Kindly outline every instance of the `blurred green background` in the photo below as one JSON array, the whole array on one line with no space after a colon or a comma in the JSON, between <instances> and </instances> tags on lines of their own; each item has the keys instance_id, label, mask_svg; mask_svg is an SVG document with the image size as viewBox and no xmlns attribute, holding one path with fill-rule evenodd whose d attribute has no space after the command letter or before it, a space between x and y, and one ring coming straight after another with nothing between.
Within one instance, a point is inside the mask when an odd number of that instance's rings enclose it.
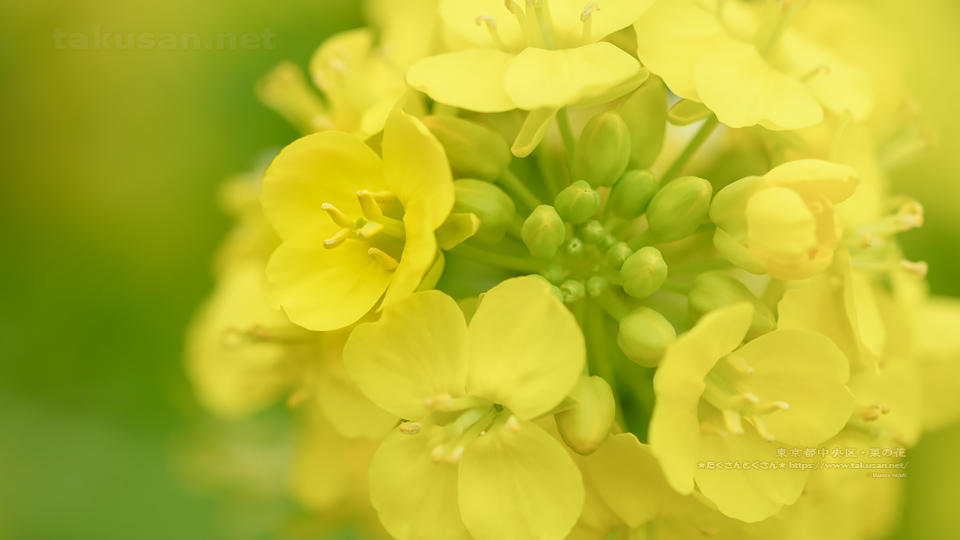
<instances>
[{"instance_id":1,"label":"blurred green background","mask_svg":"<svg viewBox=\"0 0 960 540\"><path fill-rule=\"evenodd\" d=\"M182 335L193 309L210 289L209 258L229 224L216 206L216 187L223 178L252 167L260 150L292 140L296 132L256 102L251 89L256 79L283 58L305 64L314 48L331 32L361 25L361 6L357 0L207 1L200 4L181 0L144 4L116 0L31 2L16 0L0 4L0 93L3 178L0 182L0 509L0 540L175 540L228 538L222 506L211 496L188 487L172 465L175 442L194 426L194 405L181 368ZM960 296L960 182L960 107L954 98L960 79L952 59L960 50L960 3L953 0L881 1L876 6L908 40L911 84L929 120L940 128L941 153L895 172L899 189L927 205L927 226L904 237L908 256L930 261L933 292ZM930 435L911 453L906 506L899 538L960 538L955 510L960 494L960 469L956 461L960 428ZM261 33L266 27L276 34L274 50L57 50L53 31L93 33L96 26L103 32L196 32L206 39L219 33Z\"/></svg>"}]
</instances>

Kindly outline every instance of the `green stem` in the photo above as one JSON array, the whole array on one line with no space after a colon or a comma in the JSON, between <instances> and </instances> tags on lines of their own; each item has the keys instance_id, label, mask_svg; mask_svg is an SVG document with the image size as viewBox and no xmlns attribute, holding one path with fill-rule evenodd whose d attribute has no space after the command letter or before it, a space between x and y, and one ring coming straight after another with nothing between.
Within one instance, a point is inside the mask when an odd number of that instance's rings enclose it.
<instances>
[{"instance_id":1,"label":"green stem","mask_svg":"<svg viewBox=\"0 0 960 540\"><path fill-rule=\"evenodd\" d=\"M661 289L683 295L687 295L693 289L693 285L667 281L666 281L661 285Z\"/></svg>"},{"instance_id":2,"label":"green stem","mask_svg":"<svg viewBox=\"0 0 960 540\"><path fill-rule=\"evenodd\" d=\"M503 174L497 182L497 183L531 210L544 203L530 190L528 186L511 171L509 169L505 169Z\"/></svg>"},{"instance_id":3,"label":"green stem","mask_svg":"<svg viewBox=\"0 0 960 540\"><path fill-rule=\"evenodd\" d=\"M660 184L664 185L678 176L693 156L720 123L715 115L711 115L705 121L699 130L690 141L687 146L674 162L663 176Z\"/></svg>"},{"instance_id":4,"label":"green stem","mask_svg":"<svg viewBox=\"0 0 960 540\"><path fill-rule=\"evenodd\" d=\"M610 362L610 353L607 349L608 341L605 328L604 311L599 303L589 302L587 308L585 332L589 366L591 371L607 381L612 388L617 388L615 375ZM620 401L616 400L616 420L618 425L626 426Z\"/></svg>"},{"instance_id":5,"label":"green stem","mask_svg":"<svg viewBox=\"0 0 960 540\"><path fill-rule=\"evenodd\" d=\"M670 274L690 274L708 271L732 268L734 265L725 259L714 259L682 265L670 266L669 271Z\"/></svg>"},{"instance_id":6,"label":"green stem","mask_svg":"<svg viewBox=\"0 0 960 540\"><path fill-rule=\"evenodd\" d=\"M596 301L610 317L618 321L626 317L631 311L630 307L608 287L599 295L595 299Z\"/></svg>"},{"instance_id":7,"label":"green stem","mask_svg":"<svg viewBox=\"0 0 960 540\"><path fill-rule=\"evenodd\" d=\"M556 119L565 150L570 180L572 182L577 181L574 177L574 161L575 141L571 127L568 113L565 107L557 110Z\"/></svg>"},{"instance_id":8,"label":"green stem","mask_svg":"<svg viewBox=\"0 0 960 540\"><path fill-rule=\"evenodd\" d=\"M542 144L537 146L533 154L548 194L549 199L553 201L560 192L566 187L567 183L562 172L550 166L557 162L549 153L548 147Z\"/></svg>"},{"instance_id":9,"label":"green stem","mask_svg":"<svg viewBox=\"0 0 960 540\"><path fill-rule=\"evenodd\" d=\"M646 231L632 238L627 242L630 248L634 251L636 251L643 247L657 243L656 242L656 237L654 233L648 229Z\"/></svg>"},{"instance_id":10,"label":"green stem","mask_svg":"<svg viewBox=\"0 0 960 540\"><path fill-rule=\"evenodd\" d=\"M454 254L469 260L476 262L500 267L520 272L533 273L539 272L544 268L545 263L535 259L504 254L485 250L485 249L466 243L461 243L449 251Z\"/></svg>"}]
</instances>

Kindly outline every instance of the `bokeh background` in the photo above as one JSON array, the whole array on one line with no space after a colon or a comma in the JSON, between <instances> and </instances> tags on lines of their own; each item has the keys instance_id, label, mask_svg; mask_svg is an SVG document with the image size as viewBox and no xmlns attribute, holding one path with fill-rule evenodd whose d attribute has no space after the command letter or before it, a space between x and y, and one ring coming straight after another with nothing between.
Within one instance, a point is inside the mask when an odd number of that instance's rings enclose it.
<instances>
[{"instance_id":1,"label":"bokeh background","mask_svg":"<svg viewBox=\"0 0 960 540\"><path fill-rule=\"evenodd\" d=\"M203 1L172 0L144 3L113 0L31 2L12 0L0 3L0 297L0 540L175 540L236 538L238 531L227 526L233 516L211 492L186 479L178 457L184 439L197 431L197 411L181 367L182 336L192 311L212 286L208 260L229 223L218 209L215 194L221 179L253 167L261 150L283 145L297 134L256 101L252 89L256 79L284 58L304 65L317 44L333 32L362 25L359 0ZM921 200L927 209L927 226L902 237L908 257L929 262L932 292L960 297L960 106L955 98L960 79L956 58L960 50L960 3L953 0L876 0L876 8L908 46L910 83L928 121L940 130L940 153L894 171L898 189ZM927 435L911 453L904 514L896 539L960 538L955 502L960 499L960 427ZM194 32L206 39L219 33L275 32L275 50L57 50L53 31L92 33L98 25L103 32ZM238 532L245 538L269 538L254 526Z\"/></svg>"}]
</instances>

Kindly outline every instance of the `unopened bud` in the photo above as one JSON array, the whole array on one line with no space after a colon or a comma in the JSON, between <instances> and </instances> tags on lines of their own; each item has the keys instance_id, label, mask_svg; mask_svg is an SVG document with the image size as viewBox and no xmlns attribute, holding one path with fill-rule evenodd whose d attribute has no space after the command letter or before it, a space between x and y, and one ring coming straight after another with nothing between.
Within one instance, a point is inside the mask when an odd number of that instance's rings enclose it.
<instances>
[{"instance_id":1,"label":"unopened bud","mask_svg":"<svg viewBox=\"0 0 960 540\"><path fill-rule=\"evenodd\" d=\"M610 266L616 270L620 270L628 258L633 255L633 252L627 244L623 242L618 242L609 249L606 254L606 260L609 266Z\"/></svg>"},{"instance_id":2,"label":"unopened bud","mask_svg":"<svg viewBox=\"0 0 960 540\"><path fill-rule=\"evenodd\" d=\"M627 126L617 113L608 111L592 117L584 127L576 147L574 165L575 179L587 181L592 186L611 186L626 170L630 157L631 139Z\"/></svg>"},{"instance_id":3,"label":"unopened bud","mask_svg":"<svg viewBox=\"0 0 960 540\"><path fill-rule=\"evenodd\" d=\"M596 297L603 293L608 288L608 281L604 278L600 276L591 276L586 283L586 291L589 296Z\"/></svg>"},{"instance_id":4,"label":"unopened bud","mask_svg":"<svg viewBox=\"0 0 960 540\"><path fill-rule=\"evenodd\" d=\"M607 235L606 231L599 221L594 220L586 223L582 226L581 236L586 244L593 245L598 245L602 244Z\"/></svg>"},{"instance_id":5,"label":"unopened bud","mask_svg":"<svg viewBox=\"0 0 960 540\"><path fill-rule=\"evenodd\" d=\"M611 387L603 378L596 376L582 376L569 396L576 403L573 407L556 414L555 419L560 436L569 448L581 455L588 455L594 452L606 438L610 431L615 417L615 402Z\"/></svg>"},{"instance_id":6,"label":"unopened bud","mask_svg":"<svg viewBox=\"0 0 960 540\"><path fill-rule=\"evenodd\" d=\"M624 261L620 270L623 280L623 288L626 293L636 298L645 298L657 291L666 280L668 269L659 250L650 246L642 248Z\"/></svg>"},{"instance_id":7,"label":"unopened bud","mask_svg":"<svg viewBox=\"0 0 960 540\"><path fill-rule=\"evenodd\" d=\"M711 311L747 301L754 305L753 318L747 336L749 338L755 337L776 329L775 318L769 309L741 282L732 276L721 272L707 272L697 276L693 283L693 287L688 296L690 310L694 317L698 318Z\"/></svg>"},{"instance_id":8,"label":"unopened bud","mask_svg":"<svg viewBox=\"0 0 960 540\"><path fill-rule=\"evenodd\" d=\"M582 258L584 251L584 247L583 243L580 239L575 237L569 240L565 246L564 251L564 255L568 258L574 260Z\"/></svg>"},{"instance_id":9,"label":"unopened bud","mask_svg":"<svg viewBox=\"0 0 960 540\"><path fill-rule=\"evenodd\" d=\"M529 250L535 257L544 258L550 258L554 256L559 248L564 243L566 231L563 221L552 206L546 205L539 205L525 221L522 227L521 234L523 240Z\"/></svg>"},{"instance_id":10,"label":"unopened bud","mask_svg":"<svg viewBox=\"0 0 960 540\"><path fill-rule=\"evenodd\" d=\"M639 307L620 321L617 341L620 348L629 359L640 365L647 367L656 367L666 349L676 341L676 331L667 319L657 311L646 307Z\"/></svg>"},{"instance_id":11,"label":"unopened bud","mask_svg":"<svg viewBox=\"0 0 960 540\"><path fill-rule=\"evenodd\" d=\"M626 219L633 219L643 214L659 188L659 184L650 171L628 170L615 184L610 194L610 202L612 210L617 216Z\"/></svg>"},{"instance_id":12,"label":"unopened bud","mask_svg":"<svg viewBox=\"0 0 960 540\"><path fill-rule=\"evenodd\" d=\"M450 116L425 116L421 121L437 138L444 147L451 167L458 176L476 178L492 182L501 177L512 157L508 144L501 135L482 124Z\"/></svg>"},{"instance_id":13,"label":"unopened bud","mask_svg":"<svg viewBox=\"0 0 960 540\"><path fill-rule=\"evenodd\" d=\"M455 191L455 201L453 212L458 213L473 213L480 221L480 226L473 238L480 241L490 243L497 243L502 240L510 224L513 220L516 212L513 200L496 185L484 181L469 179L463 179L454 181Z\"/></svg>"},{"instance_id":14,"label":"unopened bud","mask_svg":"<svg viewBox=\"0 0 960 540\"><path fill-rule=\"evenodd\" d=\"M631 139L630 167L645 169L652 165L660 153L663 146L666 130L667 106L667 93L663 81L658 77L651 75L640 87L624 100L619 109L619 113L628 127Z\"/></svg>"},{"instance_id":15,"label":"unopened bud","mask_svg":"<svg viewBox=\"0 0 960 540\"><path fill-rule=\"evenodd\" d=\"M554 263L548 264L540 274L551 283L555 285L562 283L566 275L566 272L562 266Z\"/></svg>"},{"instance_id":16,"label":"unopened bud","mask_svg":"<svg viewBox=\"0 0 960 540\"><path fill-rule=\"evenodd\" d=\"M693 233L706 218L709 210L712 193L712 186L707 180L689 176L676 179L663 186L652 199L646 213L650 229L659 242L673 242L684 238Z\"/></svg>"},{"instance_id":17,"label":"unopened bud","mask_svg":"<svg viewBox=\"0 0 960 540\"><path fill-rule=\"evenodd\" d=\"M563 296L563 301L568 303L570 302L574 302L581 299L586 295L586 291L584 285L581 281L573 280L569 280L560 285L560 290Z\"/></svg>"},{"instance_id":18,"label":"unopened bud","mask_svg":"<svg viewBox=\"0 0 960 540\"><path fill-rule=\"evenodd\" d=\"M600 201L599 194L585 181L579 180L564 189L557 195L554 205L558 213L564 221L574 224L579 224L588 221L596 212L599 207Z\"/></svg>"}]
</instances>

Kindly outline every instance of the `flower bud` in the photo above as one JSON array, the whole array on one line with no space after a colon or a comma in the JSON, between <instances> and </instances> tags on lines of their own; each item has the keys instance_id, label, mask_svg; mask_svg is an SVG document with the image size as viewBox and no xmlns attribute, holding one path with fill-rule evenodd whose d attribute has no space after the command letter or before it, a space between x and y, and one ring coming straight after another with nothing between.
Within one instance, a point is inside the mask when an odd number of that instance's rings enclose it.
<instances>
[{"instance_id":1,"label":"flower bud","mask_svg":"<svg viewBox=\"0 0 960 540\"><path fill-rule=\"evenodd\" d=\"M630 168L645 169L652 165L660 153L663 146L666 130L667 108L667 93L663 80L652 75L640 87L624 100L619 109L619 113L628 127L631 139Z\"/></svg>"},{"instance_id":2,"label":"flower bud","mask_svg":"<svg viewBox=\"0 0 960 540\"><path fill-rule=\"evenodd\" d=\"M568 258L574 260L580 259L584 253L584 246L582 240L575 237L568 241L564 247L564 255Z\"/></svg>"},{"instance_id":3,"label":"flower bud","mask_svg":"<svg viewBox=\"0 0 960 540\"><path fill-rule=\"evenodd\" d=\"M573 280L569 280L560 285L560 290L562 293L564 302L573 302L582 298L586 295L586 291L584 285L581 281Z\"/></svg>"},{"instance_id":4,"label":"flower bud","mask_svg":"<svg viewBox=\"0 0 960 540\"><path fill-rule=\"evenodd\" d=\"M587 294L592 297L600 296L608 287L608 281L604 278L600 276L592 276L587 280L586 287Z\"/></svg>"},{"instance_id":5,"label":"flower bud","mask_svg":"<svg viewBox=\"0 0 960 540\"><path fill-rule=\"evenodd\" d=\"M500 178L512 158L509 147L501 135L482 124L450 116L434 115L420 119L444 147L451 167L456 175L490 181Z\"/></svg>"},{"instance_id":6,"label":"flower bud","mask_svg":"<svg viewBox=\"0 0 960 540\"><path fill-rule=\"evenodd\" d=\"M663 186L651 201L646 214L650 229L659 242L673 242L684 238L693 233L706 218L709 210L712 193L712 186L707 180L689 176L676 179Z\"/></svg>"},{"instance_id":7,"label":"flower bud","mask_svg":"<svg viewBox=\"0 0 960 540\"><path fill-rule=\"evenodd\" d=\"M620 270L627 259L634 254L633 252L627 244L623 242L618 242L609 249L606 254L606 260L609 265L616 270Z\"/></svg>"},{"instance_id":8,"label":"flower bud","mask_svg":"<svg viewBox=\"0 0 960 540\"><path fill-rule=\"evenodd\" d=\"M742 282L731 276L722 272L707 272L697 276L688 297L690 310L694 317L698 318L711 311L746 301L752 303L754 307L753 318L747 336L753 338L775 329L776 325L775 318L771 312Z\"/></svg>"},{"instance_id":9,"label":"flower bud","mask_svg":"<svg viewBox=\"0 0 960 540\"><path fill-rule=\"evenodd\" d=\"M615 401L611 387L603 378L596 376L581 376L569 397L576 402L574 406L555 415L555 420L560 436L569 448L581 455L588 455L594 452L606 438L613 424L615 416Z\"/></svg>"},{"instance_id":10,"label":"flower bud","mask_svg":"<svg viewBox=\"0 0 960 540\"><path fill-rule=\"evenodd\" d=\"M676 331L667 319L657 311L646 307L639 307L620 321L617 341L620 348L629 359L640 365L647 367L656 367L666 349L676 341Z\"/></svg>"},{"instance_id":11,"label":"flower bud","mask_svg":"<svg viewBox=\"0 0 960 540\"><path fill-rule=\"evenodd\" d=\"M607 235L606 231L599 221L593 220L584 224L581 232L581 236L586 244L593 245L598 245L602 244Z\"/></svg>"},{"instance_id":12,"label":"flower bud","mask_svg":"<svg viewBox=\"0 0 960 540\"><path fill-rule=\"evenodd\" d=\"M574 163L575 178L586 181L593 186L612 186L626 169L630 158L631 139L627 126L617 113L608 111L592 117L584 127L576 147Z\"/></svg>"},{"instance_id":13,"label":"flower bud","mask_svg":"<svg viewBox=\"0 0 960 540\"><path fill-rule=\"evenodd\" d=\"M541 273L542 276L554 285L559 285L563 280L566 274L566 272L562 266L554 263L547 265Z\"/></svg>"},{"instance_id":14,"label":"flower bud","mask_svg":"<svg viewBox=\"0 0 960 540\"><path fill-rule=\"evenodd\" d=\"M563 221L552 206L546 205L539 205L525 221L522 227L521 234L523 240L529 250L535 257L544 258L552 258L565 240L566 231Z\"/></svg>"},{"instance_id":15,"label":"flower bud","mask_svg":"<svg viewBox=\"0 0 960 540\"><path fill-rule=\"evenodd\" d=\"M659 184L650 171L630 170L621 177L613 187L610 197L611 210L618 216L625 219L633 219L643 214L659 188Z\"/></svg>"},{"instance_id":16,"label":"flower bud","mask_svg":"<svg viewBox=\"0 0 960 540\"><path fill-rule=\"evenodd\" d=\"M454 181L455 193L455 201L453 212L460 213L473 213L480 221L480 227L474 236L478 240L489 243L497 243L502 240L516 213L514 201L496 185L484 181L469 179L462 179Z\"/></svg>"},{"instance_id":17,"label":"flower bud","mask_svg":"<svg viewBox=\"0 0 960 540\"><path fill-rule=\"evenodd\" d=\"M623 280L623 288L626 293L636 298L646 298L658 290L665 280L667 276L668 269L659 250L650 246L642 248L624 261L621 268L621 273Z\"/></svg>"},{"instance_id":18,"label":"flower bud","mask_svg":"<svg viewBox=\"0 0 960 540\"><path fill-rule=\"evenodd\" d=\"M580 180L563 189L557 196L554 205L558 213L564 221L574 224L579 224L588 221L596 212L599 207L600 201L599 195L586 181Z\"/></svg>"}]
</instances>

